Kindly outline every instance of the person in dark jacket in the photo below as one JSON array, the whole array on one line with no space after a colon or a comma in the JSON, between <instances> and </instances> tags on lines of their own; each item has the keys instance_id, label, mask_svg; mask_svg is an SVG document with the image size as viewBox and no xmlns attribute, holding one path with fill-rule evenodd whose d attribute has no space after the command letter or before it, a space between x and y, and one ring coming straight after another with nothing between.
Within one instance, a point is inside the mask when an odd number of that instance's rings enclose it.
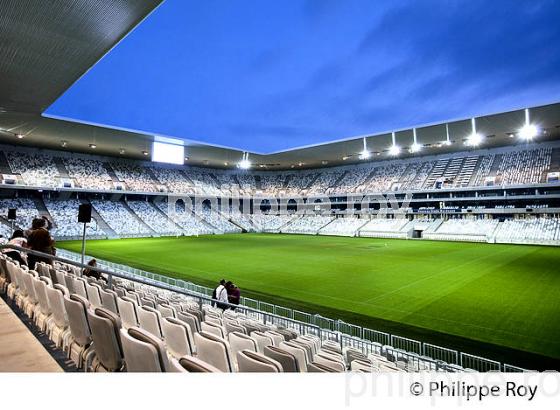
<instances>
[{"instance_id":1,"label":"person in dark jacket","mask_svg":"<svg viewBox=\"0 0 560 410\"><path fill-rule=\"evenodd\" d=\"M87 264L89 267L83 270L83 276L88 277L90 277L99 280L107 281L105 277L96 269L97 263L96 259L91 259Z\"/></svg>"},{"instance_id":2,"label":"person in dark jacket","mask_svg":"<svg viewBox=\"0 0 560 410\"><path fill-rule=\"evenodd\" d=\"M228 301L230 304L239 305L240 301L240 289L234 284L230 281L226 282L226 287L228 295ZM231 310L235 310L235 306L231 306Z\"/></svg>"},{"instance_id":3,"label":"person in dark jacket","mask_svg":"<svg viewBox=\"0 0 560 410\"><path fill-rule=\"evenodd\" d=\"M27 242L27 246L32 250L52 255L55 255L55 241L51 236L48 229L50 224L47 218L42 217L33 219L31 230L28 233ZM37 262L42 262L53 265L52 258L37 256L30 254L28 256L28 265L30 270L34 270Z\"/></svg>"}]
</instances>

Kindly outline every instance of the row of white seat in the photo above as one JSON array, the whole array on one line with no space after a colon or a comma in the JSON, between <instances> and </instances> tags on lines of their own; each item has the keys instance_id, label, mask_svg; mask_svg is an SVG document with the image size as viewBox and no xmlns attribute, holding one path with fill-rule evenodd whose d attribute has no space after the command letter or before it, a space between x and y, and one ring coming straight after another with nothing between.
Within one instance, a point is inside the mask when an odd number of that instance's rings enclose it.
<instances>
[{"instance_id":1,"label":"row of white seat","mask_svg":"<svg viewBox=\"0 0 560 410\"><path fill-rule=\"evenodd\" d=\"M13 300L58 347L64 350L77 367L92 371L181 371L230 372L237 371L338 372L350 369L362 371L386 370L399 371L403 370L382 356L374 355L368 357L358 350L349 348L342 351L339 344L329 341L323 342L314 335L300 335L293 331L264 325L233 311L216 309L206 305L201 311L198 305L188 298L172 301L152 293L116 286L114 291L103 287L94 280L86 280L69 272L39 264L36 272L28 270L7 258L0 258L1 288L7 290L8 297Z\"/></svg>"}]
</instances>

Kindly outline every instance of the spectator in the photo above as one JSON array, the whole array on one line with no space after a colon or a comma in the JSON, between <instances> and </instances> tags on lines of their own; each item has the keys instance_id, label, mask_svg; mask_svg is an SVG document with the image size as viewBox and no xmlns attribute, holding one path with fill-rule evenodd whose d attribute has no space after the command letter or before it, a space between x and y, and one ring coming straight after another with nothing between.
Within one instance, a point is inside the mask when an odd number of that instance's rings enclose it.
<instances>
[{"instance_id":1,"label":"spectator","mask_svg":"<svg viewBox=\"0 0 560 410\"><path fill-rule=\"evenodd\" d=\"M94 279L99 280L107 281L105 277L96 269L97 263L96 259L92 259L86 264L90 267L83 270L83 276L94 278Z\"/></svg>"},{"instance_id":2,"label":"spectator","mask_svg":"<svg viewBox=\"0 0 560 410\"><path fill-rule=\"evenodd\" d=\"M18 246L23 248L27 247L27 241L22 230L15 230L8 244ZM14 249L6 248L2 250L5 255L9 257L13 260L18 261L20 265L27 265L21 252Z\"/></svg>"},{"instance_id":3,"label":"spectator","mask_svg":"<svg viewBox=\"0 0 560 410\"><path fill-rule=\"evenodd\" d=\"M228 303L228 297L227 290L225 286L226 282L223 278L219 284L217 288L213 291L212 299L216 300L216 302L213 302L213 306L215 306L223 310L224 310L228 307L224 303Z\"/></svg>"},{"instance_id":4,"label":"spectator","mask_svg":"<svg viewBox=\"0 0 560 410\"><path fill-rule=\"evenodd\" d=\"M235 305L239 305L240 301L240 289L234 284L232 282L228 282L226 285L227 290L228 294L228 299L229 303ZM230 306L232 310L235 310L235 306Z\"/></svg>"},{"instance_id":5,"label":"spectator","mask_svg":"<svg viewBox=\"0 0 560 410\"><path fill-rule=\"evenodd\" d=\"M46 254L55 255L55 250L54 245L55 243L48 230L49 222L47 218L35 218L32 223L32 227L28 234L27 241L28 248L34 251L41 252ZM28 261L29 269L34 270L37 262L43 262L52 265L52 258L37 256L30 254L28 256Z\"/></svg>"}]
</instances>

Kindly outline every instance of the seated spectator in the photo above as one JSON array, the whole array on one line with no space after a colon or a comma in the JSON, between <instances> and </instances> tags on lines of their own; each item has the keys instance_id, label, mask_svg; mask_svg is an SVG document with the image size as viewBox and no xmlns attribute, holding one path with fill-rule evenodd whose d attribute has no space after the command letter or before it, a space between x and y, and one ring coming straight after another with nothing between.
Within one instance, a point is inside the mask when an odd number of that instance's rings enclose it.
<instances>
[{"instance_id":1,"label":"seated spectator","mask_svg":"<svg viewBox=\"0 0 560 410\"><path fill-rule=\"evenodd\" d=\"M15 230L8 244L18 246L23 248L27 247L27 241L22 230ZM5 255L16 261L21 265L27 265L25 260L25 256L19 251L14 249L8 248L1 250Z\"/></svg>"},{"instance_id":2,"label":"seated spectator","mask_svg":"<svg viewBox=\"0 0 560 410\"><path fill-rule=\"evenodd\" d=\"M102 280L107 281L105 277L97 270L94 268L98 265L96 259L92 259L86 264L90 267L83 270L83 276L93 278L97 280Z\"/></svg>"}]
</instances>

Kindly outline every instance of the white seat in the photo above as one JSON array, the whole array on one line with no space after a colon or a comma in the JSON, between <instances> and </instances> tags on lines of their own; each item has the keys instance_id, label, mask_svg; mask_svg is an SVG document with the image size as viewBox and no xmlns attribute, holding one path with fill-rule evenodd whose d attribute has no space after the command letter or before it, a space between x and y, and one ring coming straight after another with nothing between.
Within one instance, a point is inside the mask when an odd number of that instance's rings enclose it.
<instances>
[{"instance_id":1,"label":"white seat","mask_svg":"<svg viewBox=\"0 0 560 410\"><path fill-rule=\"evenodd\" d=\"M264 353L264 348L267 346L272 346L274 345L272 337L262 332L258 331L254 331L252 332L251 332L250 336L254 338L257 343L257 351L262 354Z\"/></svg>"},{"instance_id":2,"label":"white seat","mask_svg":"<svg viewBox=\"0 0 560 410\"><path fill-rule=\"evenodd\" d=\"M113 291L109 289L101 289L100 287L99 291L101 298L101 300L103 307L107 309L116 314L120 314L119 313L117 305L117 299L118 295Z\"/></svg>"},{"instance_id":3,"label":"white seat","mask_svg":"<svg viewBox=\"0 0 560 410\"><path fill-rule=\"evenodd\" d=\"M237 353L243 350L250 350L256 352L258 349L257 342L254 338L243 333L237 332L231 332L228 336L232 358L236 367L237 367Z\"/></svg>"},{"instance_id":4,"label":"white seat","mask_svg":"<svg viewBox=\"0 0 560 410\"><path fill-rule=\"evenodd\" d=\"M143 329L138 327L132 327L132 328L120 330L120 335L127 372L167 372L170 368L164 344L159 338Z\"/></svg>"},{"instance_id":5,"label":"white seat","mask_svg":"<svg viewBox=\"0 0 560 410\"><path fill-rule=\"evenodd\" d=\"M272 339L273 343L274 346L278 347L285 339L283 335L277 332L272 330L267 330L269 331L264 332L265 335L270 337Z\"/></svg>"},{"instance_id":6,"label":"white seat","mask_svg":"<svg viewBox=\"0 0 560 410\"><path fill-rule=\"evenodd\" d=\"M161 314L163 318L170 317L177 317L176 309L171 306L167 304L158 304L156 308Z\"/></svg>"},{"instance_id":7,"label":"white seat","mask_svg":"<svg viewBox=\"0 0 560 410\"><path fill-rule=\"evenodd\" d=\"M306 353L303 347L294 344L290 341L291 342L282 342L279 347L284 350L292 354L296 359L299 371L300 372L307 372L307 359Z\"/></svg>"},{"instance_id":8,"label":"white seat","mask_svg":"<svg viewBox=\"0 0 560 410\"><path fill-rule=\"evenodd\" d=\"M123 357L123 352L120 337L121 322L119 317L108 309L102 308L94 308L87 311L88 322L90 326L95 352L95 357L92 366L92 371L106 371L111 372L116 371L120 371L123 367L124 362Z\"/></svg>"},{"instance_id":9,"label":"white seat","mask_svg":"<svg viewBox=\"0 0 560 410\"><path fill-rule=\"evenodd\" d=\"M83 297L87 297L87 291L86 289L87 281L82 278L73 276L75 277L71 277L73 293L75 293Z\"/></svg>"},{"instance_id":10,"label":"white seat","mask_svg":"<svg viewBox=\"0 0 560 410\"><path fill-rule=\"evenodd\" d=\"M224 337L225 339L225 332L224 328L220 325L214 324L215 323L210 323L205 321L201 323L201 331L204 331L213 334L218 337L223 339Z\"/></svg>"},{"instance_id":11,"label":"white seat","mask_svg":"<svg viewBox=\"0 0 560 410\"><path fill-rule=\"evenodd\" d=\"M244 350L237 352L238 372L269 372L276 373L283 372L281 364L275 360L251 350Z\"/></svg>"},{"instance_id":12,"label":"white seat","mask_svg":"<svg viewBox=\"0 0 560 410\"><path fill-rule=\"evenodd\" d=\"M197 357L224 372L234 372L234 364L231 355L230 347L227 341L212 334L204 331L194 334L195 342L197 349Z\"/></svg>"},{"instance_id":13,"label":"white seat","mask_svg":"<svg viewBox=\"0 0 560 410\"><path fill-rule=\"evenodd\" d=\"M165 317L162 322L162 330L165 342L168 350L171 355L178 359L184 356L191 356L195 353L194 342L194 337L190 326L186 323L173 317Z\"/></svg>"},{"instance_id":14,"label":"white seat","mask_svg":"<svg viewBox=\"0 0 560 410\"><path fill-rule=\"evenodd\" d=\"M88 282L86 282L87 299L88 299L93 308L100 307L102 307L102 302L100 293L100 289L98 285L92 284Z\"/></svg>"},{"instance_id":15,"label":"white seat","mask_svg":"<svg viewBox=\"0 0 560 410\"><path fill-rule=\"evenodd\" d=\"M122 326L126 329L139 326L138 319L137 309L138 309L137 305L134 300L128 297L124 296L125 297L117 297L117 306L122 323Z\"/></svg>"},{"instance_id":16,"label":"white seat","mask_svg":"<svg viewBox=\"0 0 560 410\"><path fill-rule=\"evenodd\" d=\"M64 296L64 305L68 316L68 320L72 338L68 349L70 359L75 363L78 368L84 367L85 360L92 341L90 328L87 318L87 311L90 305L88 300L77 295L71 295L69 296Z\"/></svg>"},{"instance_id":17,"label":"white seat","mask_svg":"<svg viewBox=\"0 0 560 410\"><path fill-rule=\"evenodd\" d=\"M185 356L179 359L171 359L170 364L174 372L204 373L219 373L222 371L215 367L195 357Z\"/></svg>"},{"instance_id":18,"label":"white seat","mask_svg":"<svg viewBox=\"0 0 560 410\"><path fill-rule=\"evenodd\" d=\"M51 307L53 320L49 337L54 342L57 347L61 347L66 351L70 343L71 332L70 332L67 314L64 305L64 292L62 289L61 285L54 285L54 287L46 287L47 295L50 307Z\"/></svg>"},{"instance_id":19,"label":"white seat","mask_svg":"<svg viewBox=\"0 0 560 410\"><path fill-rule=\"evenodd\" d=\"M139 327L140 327L158 337L158 338L163 339L163 334L161 328L161 322L162 320L161 313L157 310L148 306L140 306L137 312L138 316Z\"/></svg>"}]
</instances>

